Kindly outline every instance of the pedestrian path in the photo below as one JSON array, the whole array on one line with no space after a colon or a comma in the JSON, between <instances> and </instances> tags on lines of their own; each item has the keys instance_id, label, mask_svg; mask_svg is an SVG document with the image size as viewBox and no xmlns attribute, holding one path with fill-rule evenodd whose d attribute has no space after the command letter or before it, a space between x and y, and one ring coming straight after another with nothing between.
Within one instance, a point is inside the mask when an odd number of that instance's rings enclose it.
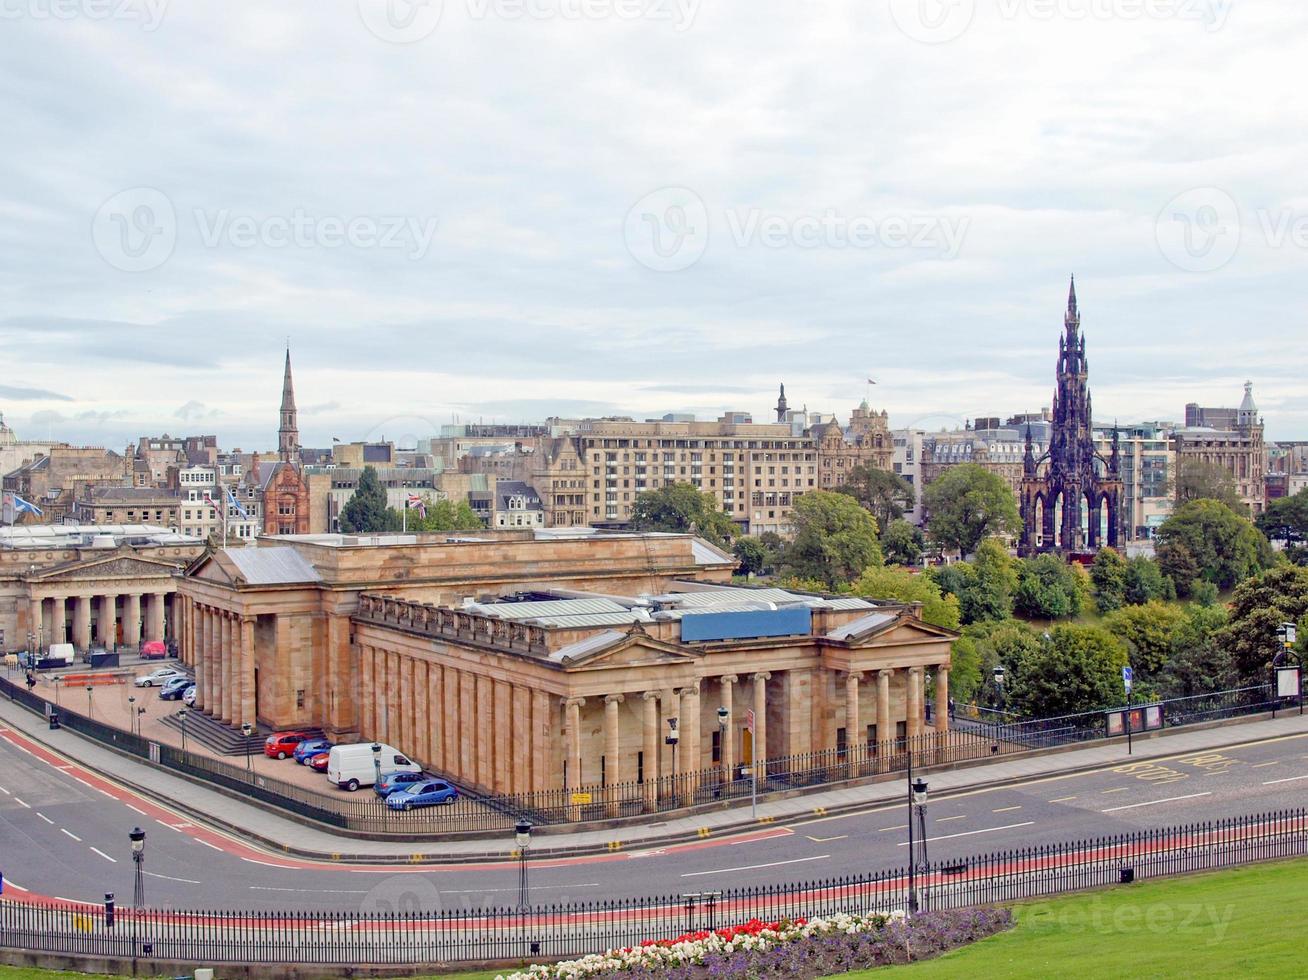
<instances>
[{"instance_id":1,"label":"pedestrian path","mask_svg":"<svg viewBox=\"0 0 1308 980\"><path fill-rule=\"evenodd\" d=\"M514 847L511 831L497 837L414 842L359 839L295 819L119 753L67 730L49 731L43 720L16 704L0 700L0 727L9 727L121 783L236 834L286 853L329 860L411 862L415 860L456 862L508 856ZM645 848L678 841L747 833L766 824L777 824L902 800L906 791L902 775L886 781L759 801L755 817L749 805L684 815L658 814L638 825L572 832L540 826L533 835L532 851L536 858ZM1125 741L1099 742L1080 748L1033 753L1000 761L927 770L933 798L982 787L1234 745L1257 740L1308 733L1308 716L1287 713L1246 721L1135 738L1129 758Z\"/></svg>"}]
</instances>

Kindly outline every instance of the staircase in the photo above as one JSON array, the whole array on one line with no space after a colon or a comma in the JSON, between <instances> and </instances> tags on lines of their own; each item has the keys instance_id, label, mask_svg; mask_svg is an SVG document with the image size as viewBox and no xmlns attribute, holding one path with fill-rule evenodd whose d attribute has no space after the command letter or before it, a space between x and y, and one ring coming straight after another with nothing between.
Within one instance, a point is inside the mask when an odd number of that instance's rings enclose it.
<instances>
[{"instance_id":1,"label":"staircase","mask_svg":"<svg viewBox=\"0 0 1308 980\"><path fill-rule=\"evenodd\" d=\"M230 756L243 756L248 752L253 754L262 753L265 737L274 730L263 724L258 725L254 734L247 739L241 732L239 727L223 723L200 711L190 710L186 713L185 734L188 741L193 740L221 755ZM182 731L182 722L171 713L162 719L163 724L177 731ZM306 728L310 736L320 736L322 730Z\"/></svg>"}]
</instances>

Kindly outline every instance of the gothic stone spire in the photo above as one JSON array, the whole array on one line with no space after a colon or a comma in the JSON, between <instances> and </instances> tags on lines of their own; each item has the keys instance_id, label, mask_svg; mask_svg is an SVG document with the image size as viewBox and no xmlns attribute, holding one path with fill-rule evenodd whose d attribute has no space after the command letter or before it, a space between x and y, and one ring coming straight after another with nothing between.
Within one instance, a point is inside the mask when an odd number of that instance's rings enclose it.
<instances>
[{"instance_id":1,"label":"gothic stone spire","mask_svg":"<svg viewBox=\"0 0 1308 980\"><path fill-rule=\"evenodd\" d=\"M294 395L289 348L287 347L285 359L283 390L280 412L279 441L279 455L282 461L290 463L298 460L299 444L299 437L297 421L297 413Z\"/></svg>"}]
</instances>

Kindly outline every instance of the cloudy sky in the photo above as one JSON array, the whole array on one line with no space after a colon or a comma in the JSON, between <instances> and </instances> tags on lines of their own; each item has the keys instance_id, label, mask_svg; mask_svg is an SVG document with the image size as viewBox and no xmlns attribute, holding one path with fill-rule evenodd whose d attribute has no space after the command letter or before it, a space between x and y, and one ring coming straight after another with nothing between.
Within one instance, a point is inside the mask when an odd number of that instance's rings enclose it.
<instances>
[{"instance_id":1,"label":"cloudy sky","mask_svg":"<svg viewBox=\"0 0 1308 980\"><path fill-rule=\"evenodd\" d=\"M768 411L783 380L793 405L844 413L866 393L900 425L938 426L1047 405L1069 273L1077 273L1097 414L1127 420L1181 417L1186 401L1235 405L1248 378L1274 438L1308 438L1305 301L1308 296L1307 114L1308 4L1268 0L418 0L0 0L0 77L5 93L0 164L0 411L20 435L118 446L144 433L217 432L226 446L274 446L283 344L292 343L303 442L429 435L449 420L524 421L560 414Z\"/></svg>"}]
</instances>

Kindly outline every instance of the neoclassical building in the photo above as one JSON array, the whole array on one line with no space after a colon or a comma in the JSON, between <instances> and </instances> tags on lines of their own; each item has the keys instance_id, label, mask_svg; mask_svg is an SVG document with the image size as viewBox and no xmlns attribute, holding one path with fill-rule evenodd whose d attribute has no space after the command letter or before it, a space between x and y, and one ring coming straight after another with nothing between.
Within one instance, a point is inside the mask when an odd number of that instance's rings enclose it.
<instances>
[{"instance_id":1,"label":"neoclassical building","mask_svg":"<svg viewBox=\"0 0 1308 980\"><path fill-rule=\"evenodd\" d=\"M258 722L274 727L319 726L340 739L385 740L430 767L482 792L515 793L584 786L647 783L664 776L856 747L924 733L928 678L942 706L947 699L951 632L922 623L918 606L731 586L732 558L686 535L581 533L539 530L478 532L474 537L294 535L207 556L191 566L183 582L183 658L196 666L202 709L229 723ZM939 710L933 724L947 727L947 711ZM675 749L666 741L674 726L679 737Z\"/></svg>"}]
</instances>

